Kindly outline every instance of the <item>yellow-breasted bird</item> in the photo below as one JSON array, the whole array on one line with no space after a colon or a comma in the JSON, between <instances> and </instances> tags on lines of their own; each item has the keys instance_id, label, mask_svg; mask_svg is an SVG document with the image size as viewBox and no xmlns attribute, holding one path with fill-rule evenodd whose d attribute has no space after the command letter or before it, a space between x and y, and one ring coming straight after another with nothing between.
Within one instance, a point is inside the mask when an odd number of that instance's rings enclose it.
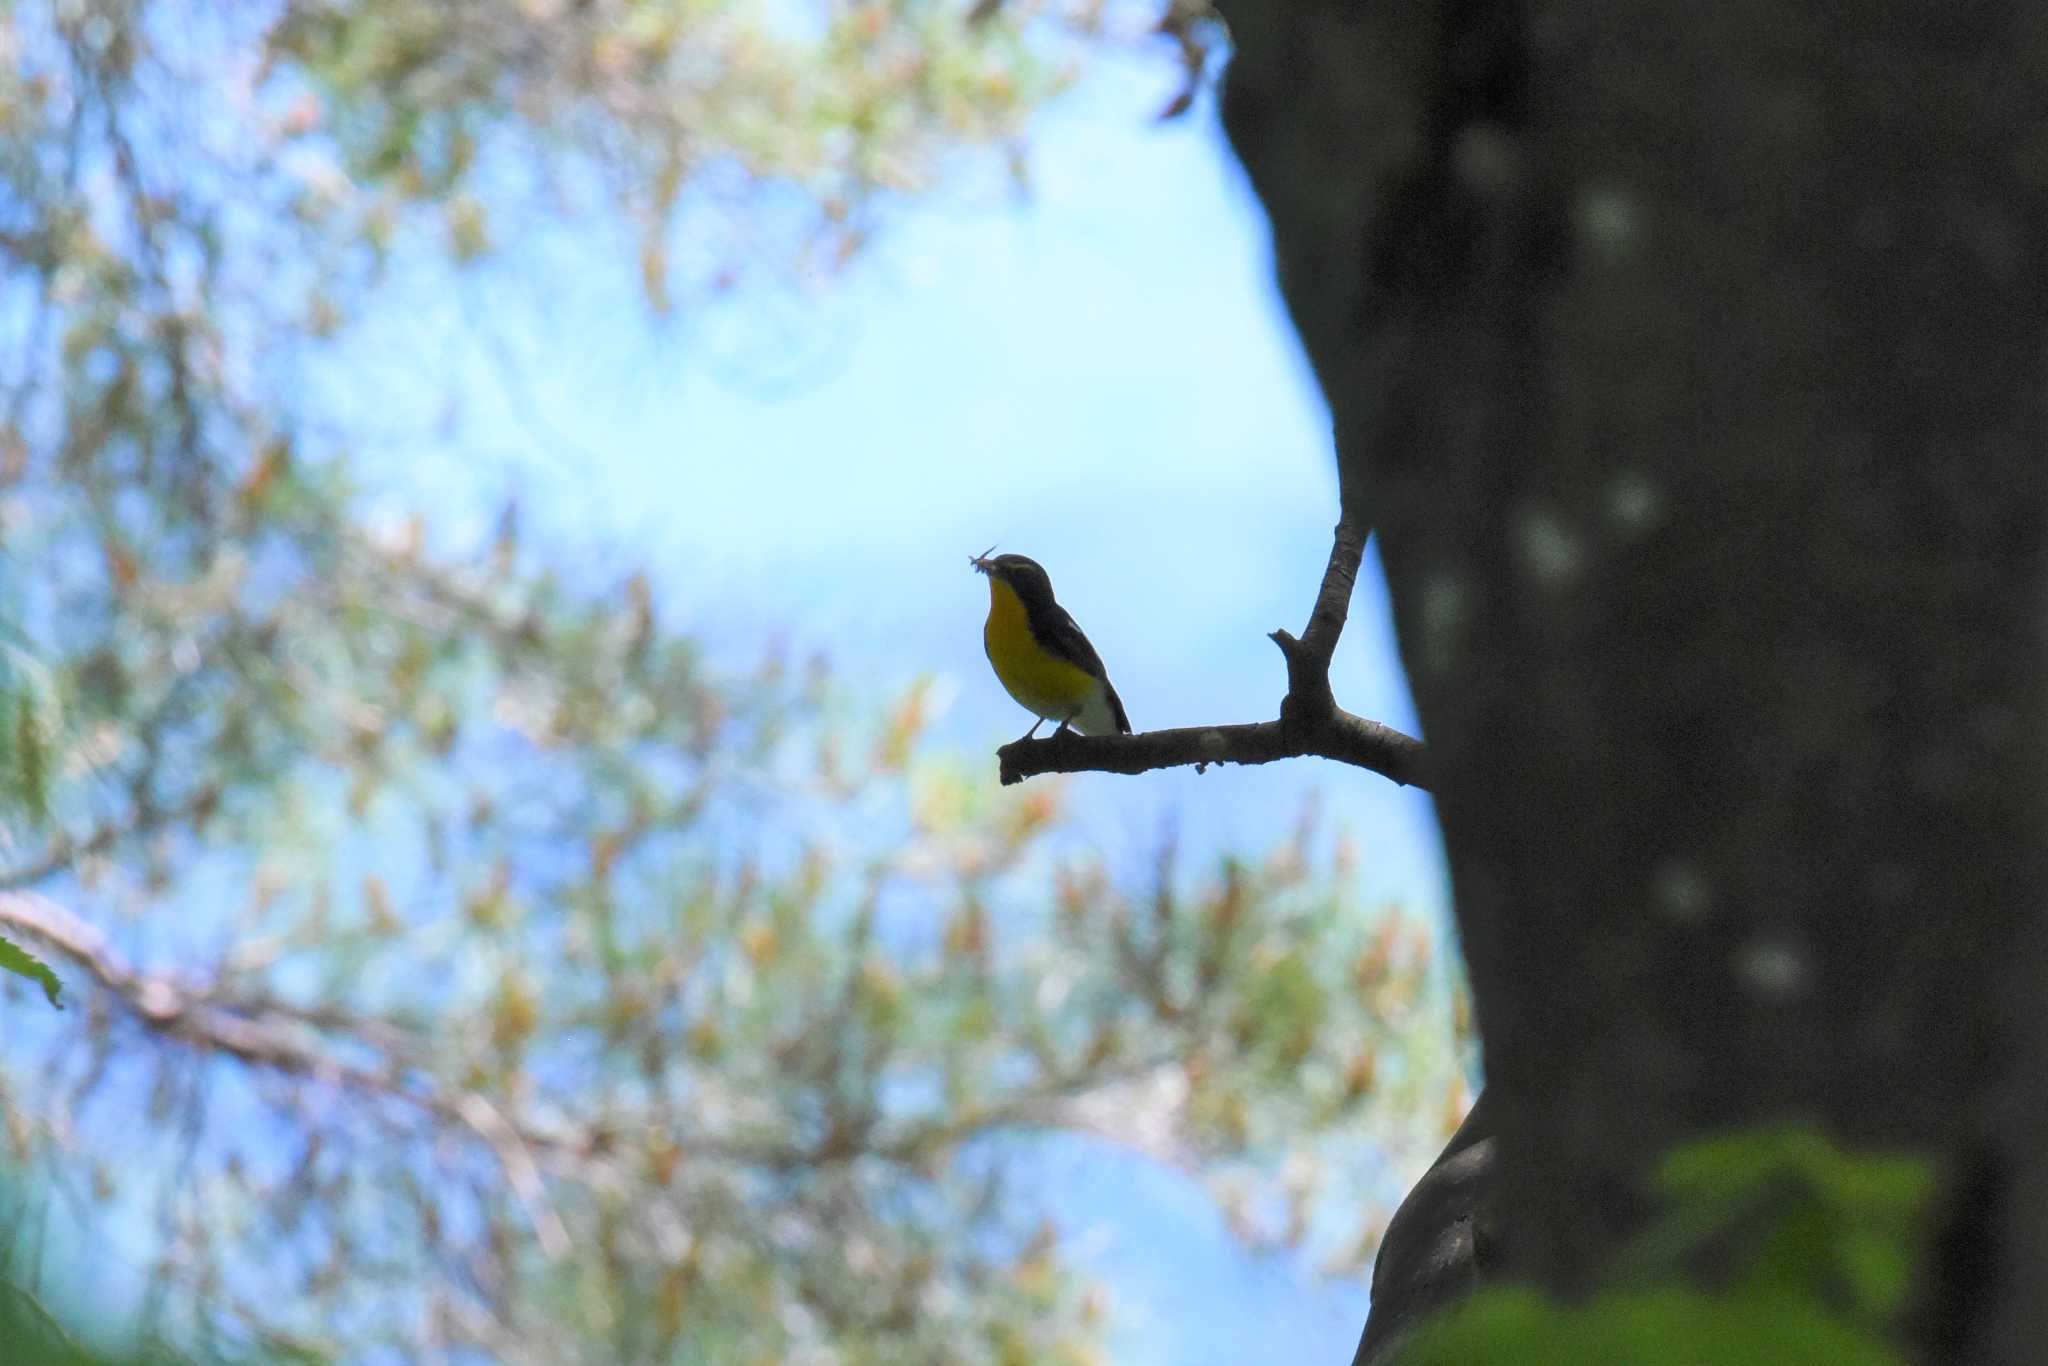
<instances>
[{"instance_id":1,"label":"yellow-breasted bird","mask_svg":"<svg viewBox=\"0 0 2048 1366\"><path fill-rule=\"evenodd\" d=\"M1067 611L1056 602L1046 571L1033 560L1017 554L986 555L971 557L972 566L989 578L991 603L984 629L984 646L996 675L1010 695L1038 719L1023 738L1031 738L1046 719L1056 722L1056 734L1070 726L1087 735L1130 733L1131 726L1099 656Z\"/></svg>"}]
</instances>

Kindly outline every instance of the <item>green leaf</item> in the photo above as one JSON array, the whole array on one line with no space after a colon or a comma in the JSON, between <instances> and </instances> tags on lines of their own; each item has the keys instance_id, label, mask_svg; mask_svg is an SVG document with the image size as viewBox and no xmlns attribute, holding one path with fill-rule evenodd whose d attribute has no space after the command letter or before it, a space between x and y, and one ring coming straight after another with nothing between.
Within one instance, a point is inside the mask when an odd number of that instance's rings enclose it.
<instances>
[{"instance_id":1,"label":"green leaf","mask_svg":"<svg viewBox=\"0 0 2048 1366\"><path fill-rule=\"evenodd\" d=\"M1482 1295L1429 1328L1398 1358L1402 1366L1466 1366L1523 1361L1570 1362L1583 1366L1627 1366L1651 1360L1676 1366L1740 1366L1763 1361L1795 1366L1898 1366L1898 1359L1881 1342L1828 1315L1820 1306L1797 1297L1762 1295L1720 1297L1673 1290L1606 1294L1578 1306L1559 1305L1527 1291L1509 1290Z\"/></svg>"},{"instance_id":2,"label":"green leaf","mask_svg":"<svg viewBox=\"0 0 2048 1366\"><path fill-rule=\"evenodd\" d=\"M51 1005L62 1009L60 998L61 983L52 969L35 956L4 937L0 937L0 968L36 982L41 985Z\"/></svg>"},{"instance_id":3,"label":"green leaf","mask_svg":"<svg viewBox=\"0 0 2048 1366\"><path fill-rule=\"evenodd\" d=\"M38 822L47 818L50 779L59 720L56 690L47 670L28 654L0 639L0 816L19 815Z\"/></svg>"}]
</instances>

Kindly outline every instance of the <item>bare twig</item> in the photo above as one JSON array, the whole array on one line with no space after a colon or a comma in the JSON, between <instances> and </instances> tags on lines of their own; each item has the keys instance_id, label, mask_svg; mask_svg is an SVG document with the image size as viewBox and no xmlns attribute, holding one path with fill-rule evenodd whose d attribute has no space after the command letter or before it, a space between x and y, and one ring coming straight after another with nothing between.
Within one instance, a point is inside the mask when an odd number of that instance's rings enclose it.
<instances>
[{"instance_id":1,"label":"bare twig","mask_svg":"<svg viewBox=\"0 0 2048 1366\"><path fill-rule=\"evenodd\" d=\"M1366 539L1365 527L1346 520L1336 527L1332 549L1307 628L1300 639L1281 629L1270 634L1286 660L1289 684L1276 721L1183 728L1114 736L1083 736L1067 730L1044 739L1015 741L998 749L1001 783L1008 785L1039 774L1089 771L1132 774L1191 764L1200 770L1212 763L1256 764L1297 757L1324 757L1373 771L1402 784L1427 789L1424 743L1382 724L1355 715L1337 707L1327 673L1346 619Z\"/></svg>"},{"instance_id":2,"label":"bare twig","mask_svg":"<svg viewBox=\"0 0 2048 1366\"><path fill-rule=\"evenodd\" d=\"M1192 107L1201 87L1217 42L1214 33L1221 23L1207 0L1170 0L1154 31L1176 42L1178 48L1182 79L1179 90L1157 117L1161 123L1179 118Z\"/></svg>"},{"instance_id":3,"label":"bare twig","mask_svg":"<svg viewBox=\"0 0 2048 1366\"><path fill-rule=\"evenodd\" d=\"M1296 757L1324 757L1370 770L1405 785L1428 788L1422 773L1424 743L1389 727L1335 708L1313 725L1274 721L1180 728L1115 736L1085 736L1069 731L1048 738L1016 741L997 750L1004 785L1046 773L1098 772L1132 774L1191 764L1201 768L1213 763L1258 764Z\"/></svg>"},{"instance_id":4,"label":"bare twig","mask_svg":"<svg viewBox=\"0 0 2048 1366\"><path fill-rule=\"evenodd\" d=\"M544 1251L555 1260L567 1255L571 1246L566 1226L547 1200L544 1180L523 1137L497 1108L479 1092L461 1094L455 1107L465 1123L491 1147L514 1191L524 1207Z\"/></svg>"},{"instance_id":5,"label":"bare twig","mask_svg":"<svg viewBox=\"0 0 2048 1366\"><path fill-rule=\"evenodd\" d=\"M107 852L119 843L208 816L219 805L221 794L218 785L209 782L176 802L160 805L151 800L147 791L148 772L143 772L132 785L138 795L138 809L123 820L106 822L78 836L60 835L29 863L0 869L0 892L29 887L73 868L82 859Z\"/></svg>"},{"instance_id":6,"label":"bare twig","mask_svg":"<svg viewBox=\"0 0 2048 1366\"><path fill-rule=\"evenodd\" d=\"M1344 626L1363 553L1365 530L1345 520L1335 530L1332 550L1307 627L1300 640L1281 629L1270 634L1287 661L1289 688L1281 706L1282 722L1298 719L1305 722L1337 712L1327 673Z\"/></svg>"}]
</instances>

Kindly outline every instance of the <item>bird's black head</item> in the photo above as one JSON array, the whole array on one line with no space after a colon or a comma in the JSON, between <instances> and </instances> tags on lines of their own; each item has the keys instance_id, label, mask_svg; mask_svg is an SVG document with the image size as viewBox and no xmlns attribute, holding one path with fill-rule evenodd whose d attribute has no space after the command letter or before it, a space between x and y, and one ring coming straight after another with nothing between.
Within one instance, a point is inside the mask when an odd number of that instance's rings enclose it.
<instances>
[{"instance_id":1,"label":"bird's black head","mask_svg":"<svg viewBox=\"0 0 2048 1366\"><path fill-rule=\"evenodd\" d=\"M1006 554L992 557L985 555L972 558L973 567L980 572L1002 580L1028 605L1054 602L1053 593L1047 573L1036 561L1022 555Z\"/></svg>"}]
</instances>

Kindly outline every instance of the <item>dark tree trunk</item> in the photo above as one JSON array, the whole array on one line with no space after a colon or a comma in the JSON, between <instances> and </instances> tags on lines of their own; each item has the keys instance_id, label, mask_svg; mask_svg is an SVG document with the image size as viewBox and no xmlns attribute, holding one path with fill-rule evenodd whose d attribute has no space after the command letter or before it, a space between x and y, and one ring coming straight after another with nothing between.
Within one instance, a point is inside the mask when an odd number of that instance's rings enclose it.
<instances>
[{"instance_id":1,"label":"dark tree trunk","mask_svg":"<svg viewBox=\"0 0 2048 1366\"><path fill-rule=\"evenodd\" d=\"M1374 1267L1371 1316L1360 1339L1352 1366L1376 1366L1389 1360L1420 1324L1499 1273L1498 1227L1494 1204L1498 1189L1497 1144L1492 1116L1494 1105L1483 1092L1435 1162L1407 1195L1387 1227Z\"/></svg>"},{"instance_id":2,"label":"dark tree trunk","mask_svg":"<svg viewBox=\"0 0 2048 1366\"><path fill-rule=\"evenodd\" d=\"M1431 759L1498 1134L1498 1213L1505 1264L1561 1292L1583 1288L1647 1210L1644 1174L1659 1152L1689 1137L1766 1118L1808 1117L1846 1143L1923 1151L1959 1182L1945 1251L1929 1258L1927 1355L2031 1363L2048 1337L2043 838L2048 829L2048 719L2043 710L2048 415L2048 7L2039 0L1837 3L1536 0L1221 0L1237 50L1225 86L1225 124L1273 223L1276 271L1333 412L1348 511L1375 525Z\"/></svg>"}]
</instances>

